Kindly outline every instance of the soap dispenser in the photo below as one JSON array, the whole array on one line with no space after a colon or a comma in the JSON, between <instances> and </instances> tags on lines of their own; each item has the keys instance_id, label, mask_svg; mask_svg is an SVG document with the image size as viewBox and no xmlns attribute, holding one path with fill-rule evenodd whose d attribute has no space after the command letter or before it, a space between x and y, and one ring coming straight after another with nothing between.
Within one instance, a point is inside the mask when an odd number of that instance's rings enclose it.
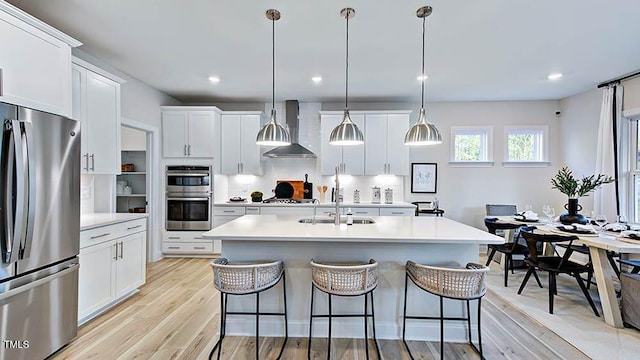
<instances>
[{"instance_id":1,"label":"soap dispenser","mask_svg":"<svg viewBox=\"0 0 640 360\"><path fill-rule=\"evenodd\" d=\"M347 213L346 224L349 225L353 225L353 216L351 208L349 208L347 209Z\"/></svg>"}]
</instances>

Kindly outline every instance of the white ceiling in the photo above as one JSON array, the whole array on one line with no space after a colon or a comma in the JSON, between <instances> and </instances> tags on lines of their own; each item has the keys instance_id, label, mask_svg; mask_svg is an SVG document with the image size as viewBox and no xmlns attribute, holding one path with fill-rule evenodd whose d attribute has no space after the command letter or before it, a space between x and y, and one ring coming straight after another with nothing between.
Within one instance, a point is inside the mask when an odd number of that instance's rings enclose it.
<instances>
[{"instance_id":1,"label":"white ceiling","mask_svg":"<svg viewBox=\"0 0 640 360\"><path fill-rule=\"evenodd\" d=\"M119 0L97 1L75 0L8 0L13 4L83 42L82 50L160 90L185 102L242 101L271 101L271 21L265 17L265 11L272 7L282 12L282 19L276 22L276 100L295 99L302 101L344 101L345 81L345 21L338 13L346 6L354 7L356 15L349 23L349 101L415 101L420 99L420 86L421 22L414 14L419 7L429 4L435 9L427 21L426 71L429 76L426 85L426 101L560 99L595 87L598 83L640 69L640 0L544 0L530 1L498 0L430 0L426 1L360 0L305 0L256 1L240 0ZM555 82L546 80L550 72L561 72L565 77ZM221 82L213 85L207 78L212 75L220 76ZM321 74L323 82L316 86L310 79Z\"/></svg>"}]
</instances>

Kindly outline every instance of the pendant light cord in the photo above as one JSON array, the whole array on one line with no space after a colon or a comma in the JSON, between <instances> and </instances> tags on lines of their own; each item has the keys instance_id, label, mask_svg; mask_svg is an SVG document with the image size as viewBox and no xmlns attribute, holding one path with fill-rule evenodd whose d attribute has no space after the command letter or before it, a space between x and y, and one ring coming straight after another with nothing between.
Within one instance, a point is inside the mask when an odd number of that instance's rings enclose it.
<instances>
[{"instance_id":1,"label":"pendant light cord","mask_svg":"<svg viewBox=\"0 0 640 360\"><path fill-rule=\"evenodd\" d=\"M425 60L425 27L426 17L427 16L423 17L422 32L422 71L421 78L422 86L421 84L422 89L422 93L421 106L422 110L424 107L424 90L425 86L424 84L426 79L425 76L425 64L424 66Z\"/></svg>"},{"instance_id":2,"label":"pendant light cord","mask_svg":"<svg viewBox=\"0 0 640 360\"><path fill-rule=\"evenodd\" d=\"M345 77L346 81L345 90L345 109L348 109L348 85L349 81L348 80L349 54L349 45L348 47L349 39L349 11L347 11L346 18L346 64Z\"/></svg>"},{"instance_id":3,"label":"pendant light cord","mask_svg":"<svg viewBox=\"0 0 640 360\"><path fill-rule=\"evenodd\" d=\"M272 18L272 110L276 109L275 108L275 18Z\"/></svg>"}]
</instances>

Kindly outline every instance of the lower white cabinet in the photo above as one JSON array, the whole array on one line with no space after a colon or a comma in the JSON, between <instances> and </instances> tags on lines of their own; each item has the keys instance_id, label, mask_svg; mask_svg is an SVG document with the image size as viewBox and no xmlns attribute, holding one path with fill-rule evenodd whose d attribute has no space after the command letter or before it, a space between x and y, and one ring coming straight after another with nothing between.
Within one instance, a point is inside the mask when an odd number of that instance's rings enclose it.
<instances>
[{"instance_id":1,"label":"lower white cabinet","mask_svg":"<svg viewBox=\"0 0 640 360\"><path fill-rule=\"evenodd\" d=\"M81 246L79 256L80 267L79 274L79 285L78 318L80 324L84 323L118 302L145 283L146 251L146 218L97 228L81 232Z\"/></svg>"},{"instance_id":2,"label":"lower white cabinet","mask_svg":"<svg viewBox=\"0 0 640 360\"><path fill-rule=\"evenodd\" d=\"M221 254L221 241L217 240L204 239L202 235L205 231L166 231L163 236L162 251L165 254L170 256L173 255L202 255Z\"/></svg>"},{"instance_id":3,"label":"lower white cabinet","mask_svg":"<svg viewBox=\"0 0 640 360\"><path fill-rule=\"evenodd\" d=\"M380 211L380 216L415 216L415 209L414 207L408 208L401 208L381 207L379 211Z\"/></svg>"}]
</instances>

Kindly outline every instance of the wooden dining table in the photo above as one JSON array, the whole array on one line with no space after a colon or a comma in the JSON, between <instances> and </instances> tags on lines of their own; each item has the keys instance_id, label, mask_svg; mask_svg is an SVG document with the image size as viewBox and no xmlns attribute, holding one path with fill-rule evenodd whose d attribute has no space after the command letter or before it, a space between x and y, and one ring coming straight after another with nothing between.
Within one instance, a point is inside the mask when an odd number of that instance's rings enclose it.
<instances>
[{"instance_id":1,"label":"wooden dining table","mask_svg":"<svg viewBox=\"0 0 640 360\"><path fill-rule=\"evenodd\" d=\"M624 326L614 287L614 281L617 277L616 273L612 267L607 254L608 251L616 252L630 259L640 259L640 244L631 243L619 240L617 233L606 231L602 231L597 234L578 234L561 232L557 229L558 223L554 223L546 224L542 221L534 222L525 222L517 219L513 216L497 216L488 218L496 218L498 222L520 224L523 226L534 226L541 231L559 234L574 235L578 236L578 240L573 244L585 244L589 249L594 271L594 275L599 295L605 322L609 325L616 328L623 328Z\"/></svg>"}]
</instances>

